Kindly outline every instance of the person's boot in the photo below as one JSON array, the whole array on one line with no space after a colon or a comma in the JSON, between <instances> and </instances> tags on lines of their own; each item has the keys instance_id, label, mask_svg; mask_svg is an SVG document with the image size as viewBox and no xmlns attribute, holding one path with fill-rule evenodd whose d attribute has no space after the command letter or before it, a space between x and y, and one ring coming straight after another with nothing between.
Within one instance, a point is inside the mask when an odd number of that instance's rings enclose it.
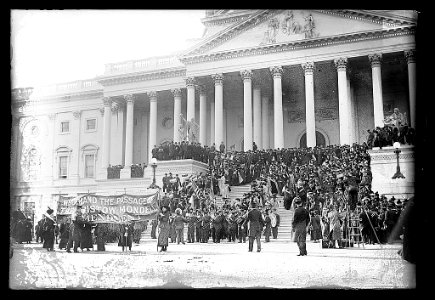
<instances>
[{"instance_id":1,"label":"person's boot","mask_svg":"<svg viewBox=\"0 0 435 300\"><path fill-rule=\"evenodd\" d=\"M249 246L248 251L251 252L252 252L253 248L253 239L249 238Z\"/></svg>"}]
</instances>

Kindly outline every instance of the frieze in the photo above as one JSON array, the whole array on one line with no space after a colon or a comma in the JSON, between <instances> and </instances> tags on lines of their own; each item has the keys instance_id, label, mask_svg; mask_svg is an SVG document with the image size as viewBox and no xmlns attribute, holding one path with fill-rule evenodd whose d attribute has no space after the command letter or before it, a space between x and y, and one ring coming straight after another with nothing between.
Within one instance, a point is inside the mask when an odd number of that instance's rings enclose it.
<instances>
[{"instance_id":1,"label":"frieze","mask_svg":"<svg viewBox=\"0 0 435 300\"><path fill-rule=\"evenodd\" d=\"M209 62L247 56L260 55L289 51L305 49L350 43L374 39L380 39L404 35L411 35L415 34L415 26L411 27L403 27L391 29L368 32L352 33L339 36L331 36L323 38L319 38L302 40L270 45L266 45L244 49L231 50L223 52L207 54L190 55L180 58L180 61L186 64L191 64L203 62Z\"/></svg>"},{"instance_id":2,"label":"frieze","mask_svg":"<svg viewBox=\"0 0 435 300\"><path fill-rule=\"evenodd\" d=\"M402 20L398 20L382 16L374 16L370 14L366 14L359 11L341 10L315 10L318 12L331 15L335 15L346 18L364 21L367 21L382 25L392 26L403 25L415 25L415 22L413 22Z\"/></svg>"},{"instance_id":3,"label":"frieze","mask_svg":"<svg viewBox=\"0 0 435 300\"><path fill-rule=\"evenodd\" d=\"M338 119L338 109L336 108L316 108L315 111L315 121L333 120ZM305 110L289 110L288 113L288 123L304 123L306 118L305 114Z\"/></svg>"}]
</instances>

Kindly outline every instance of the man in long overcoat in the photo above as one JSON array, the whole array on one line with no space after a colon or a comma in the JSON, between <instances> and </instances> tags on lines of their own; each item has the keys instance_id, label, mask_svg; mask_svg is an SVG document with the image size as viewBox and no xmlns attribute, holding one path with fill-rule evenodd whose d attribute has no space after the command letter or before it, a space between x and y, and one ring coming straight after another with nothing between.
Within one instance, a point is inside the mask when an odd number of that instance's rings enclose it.
<instances>
[{"instance_id":1,"label":"man in long overcoat","mask_svg":"<svg viewBox=\"0 0 435 300\"><path fill-rule=\"evenodd\" d=\"M252 208L248 213L248 215L246 219L243 224L242 229L242 231L249 221L249 246L248 251L251 252L253 251L253 247L254 239L256 240L257 246L257 252L261 252L261 242L260 240L261 236L261 232L264 225L264 223L261 212L257 209L257 204L255 200L251 200L251 208Z\"/></svg>"},{"instance_id":2,"label":"man in long overcoat","mask_svg":"<svg viewBox=\"0 0 435 300\"><path fill-rule=\"evenodd\" d=\"M294 200L297 207L295 210L292 225L293 230L294 234L294 240L297 244L300 252L297 256L303 256L307 255L306 247L306 243L307 227L310 221L309 213L307 209L304 208L302 202L299 197Z\"/></svg>"}]
</instances>

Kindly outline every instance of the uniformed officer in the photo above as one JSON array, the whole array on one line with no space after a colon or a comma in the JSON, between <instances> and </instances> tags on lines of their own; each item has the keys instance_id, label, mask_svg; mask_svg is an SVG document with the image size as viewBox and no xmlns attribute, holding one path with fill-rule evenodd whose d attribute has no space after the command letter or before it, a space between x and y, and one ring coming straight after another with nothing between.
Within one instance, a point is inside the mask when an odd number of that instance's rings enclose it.
<instances>
[{"instance_id":1,"label":"uniformed officer","mask_svg":"<svg viewBox=\"0 0 435 300\"><path fill-rule=\"evenodd\" d=\"M297 244L300 252L297 256L303 256L307 255L306 247L306 243L307 227L310 221L309 212L303 206L302 200L298 197L293 201L297 207L295 210L292 225L293 230L294 234L294 240Z\"/></svg>"}]
</instances>

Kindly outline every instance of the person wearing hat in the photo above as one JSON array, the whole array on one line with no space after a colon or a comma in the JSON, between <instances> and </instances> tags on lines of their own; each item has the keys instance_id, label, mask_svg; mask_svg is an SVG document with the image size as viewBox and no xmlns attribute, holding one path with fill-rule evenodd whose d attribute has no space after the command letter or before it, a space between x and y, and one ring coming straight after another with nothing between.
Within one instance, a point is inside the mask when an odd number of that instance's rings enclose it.
<instances>
[{"instance_id":1,"label":"person wearing hat","mask_svg":"<svg viewBox=\"0 0 435 300\"><path fill-rule=\"evenodd\" d=\"M33 227L30 215L24 222L24 242L29 243L27 244L31 243L32 239L32 227Z\"/></svg>"},{"instance_id":2,"label":"person wearing hat","mask_svg":"<svg viewBox=\"0 0 435 300\"><path fill-rule=\"evenodd\" d=\"M294 214L292 224L292 230L294 233L294 240L297 244L300 252L297 256L307 256L306 243L307 227L310 221L309 212L303 206L301 199L295 199L295 204L296 208Z\"/></svg>"},{"instance_id":3,"label":"person wearing hat","mask_svg":"<svg viewBox=\"0 0 435 300\"><path fill-rule=\"evenodd\" d=\"M203 243L208 243L209 238L210 234L211 217L209 214L207 209L205 209L204 212L202 219L202 225L201 230L202 234L201 241Z\"/></svg>"},{"instance_id":4,"label":"person wearing hat","mask_svg":"<svg viewBox=\"0 0 435 300\"><path fill-rule=\"evenodd\" d=\"M189 208L188 212L186 215L188 221L188 225L187 238L188 239L187 243L194 243L195 241L195 227L197 219L197 218L193 211L193 208Z\"/></svg>"},{"instance_id":5,"label":"person wearing hat","mask_svg":"<svg viewBox=\"0 0 435 300\"><path fill-rule=\"evenodd\" d=\"M181 244L179 243L185 244L184 239L184 223L187 223L188 221L182 214L182 212L180 208L177 208L175 211L176 216L174 218L175 228L176 232L176 236L177 244Z\"/></svg>"},{"instance_id":6,"label":"person wearing hat","mask_svg":"<svg viewBox=\"0 0 435 300\"><path fill-rule=\"evenodd\" d=\"M74 252L77 253L78 251L78 247L80 247L81 233L81 227L83 227L84 223L84 221L81 210L82 206L81 205L77 205L76 210L71 217L72 222L71 222L69 230L69 237L66 249L68 253L71 253L70 249L73 247Z\"/></svg>"},{"instance_id":7,"label":"person wearing hat","mask_svg":"<svg viewBox=\"0 0 435 300\"><path fill-rule=\"evenodd\" d=\"M56 222L55 222L53 214L54 210L50 208L49 208L44 215L45 217L43 225L43 235L44 239L43 248L46 248L48 252L49 251L54 251L55 231L55 226Z\"/></svg>"},{"instance_id":8,"label":"person wearing hat","mask_svg":"<svg viewBox=\"0 0 435 300\"><path fill-rule=\"evenodd\" d=\"M249 246L248 251L251 252L253 251L254 238L256 240L257 246L257 252L261 252L261 240L260 242L261 235L261 231L264 225L264 223L262 215L260 211L258 210L256 201L252 199L251 204L251 209L248 213L247 217L244 222L242 226L242 230L245 228L249 221L249 230L248 228L249 236Z\"/></svg>"},{"instance_id":9,"label":"person wearing hat","mask_svg":"<svg viewBox=\"0 0 435 300\"><path fill-rule=\"evenodd\" d=\"M157 247L161 247L161 248L160 252L165 251L167 251L169 234L170 229L169 220L170 215L168 206L162 206L161 212L158 215L159 227L159 231Z\"/></svg>"},{"instance_id":10,"label":"person wearing hat","mask_svg":"<svg viewBox=\"0 0 435 300\"><path fill-rule=\"evenodd\" d=\"M278 228L280 225L280 215L276 212L277 210L277 208L272 208L272 211L269 216L270 216L271 222L271 227L273 239L277 239L278 233Z\"/></svg>"},{"instance_id":11,"label":"person wearing hat","mask_svg":"<svg viewBox=\"0 0 435 300\"><path fill-rule=\"evenodd\" d=\"M120 234L119 238L118 245L122 247L122 251L124 252L125 248L128 247L129 251L131 251L132 245L132 238L134 229L133 220L132 222L131 220L120 225ZM81 245L82 249L86 247Z\"/></svg>"},{"instance_id":12,"label":"person wearing hat","mask_svg":"<svg viewBox=\"0 0 435 300\"><path fill-rule=\"evenodd\" d=\"M156 231L158 223L158 222L157 218L153 218L155 219L152 219L151 224L151 237L152 239L156 239L157 238L156 235Z\"/></svg>"}]
</instances>

